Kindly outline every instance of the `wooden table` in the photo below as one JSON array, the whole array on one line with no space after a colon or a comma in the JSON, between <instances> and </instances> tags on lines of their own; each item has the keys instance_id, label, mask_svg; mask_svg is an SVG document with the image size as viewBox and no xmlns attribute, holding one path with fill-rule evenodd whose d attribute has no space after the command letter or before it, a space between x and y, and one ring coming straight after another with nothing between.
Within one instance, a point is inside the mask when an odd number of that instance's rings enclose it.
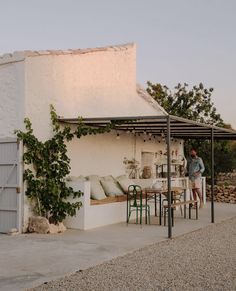
<instances>
[{"instance_id":1,"label":"wooden table","mask_svg":"<svg viewBox=\"0 0 236 291\"><path fill-rule=\"evenodd\" d=\"M152 198L153 198L154 195L155 211L155 216L157 216L157 204L156 206L157 198L157 194L159 197L159 224L162 225L162 195L165 195L167 198L168 193L168 189L161 189L145 188L144 190L145 194L145 198L146 206L148 201L148 196ZM171 187L171 203L173 202L174 198L174 194L177 192L184 192L184 201L186 201L186 191L187 189L183 187ZM186 218L186 205L184 205L184 218ZM147 212L145 218L145 222L147 225Z\"/></svg>"}]
</instances>

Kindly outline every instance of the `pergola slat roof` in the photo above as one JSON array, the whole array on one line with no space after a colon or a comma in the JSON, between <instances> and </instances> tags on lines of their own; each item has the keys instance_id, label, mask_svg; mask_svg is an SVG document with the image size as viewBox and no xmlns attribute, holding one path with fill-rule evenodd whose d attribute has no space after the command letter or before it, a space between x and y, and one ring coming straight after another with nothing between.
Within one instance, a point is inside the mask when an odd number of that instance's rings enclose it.
<instances>
[{"instance_id":1,"label":"pergola slat roof","mask_svg":"<svg viewBox=\"0 0 236 291\"><path fill-rule=\"evenodd\" d=\"M120 117L108 117L88 118L84 118L83 121L86 125L94 127L103 127L111 123L115 123L115 130L126 131L131 130L141 134L144 133L150 133L153 135L159 136L167 133L167 117L170 121L171 136L175 138L188 139L210 139L211 137L212 129L214 132L214 138L220 140L236 140L236 131L234 130L219 127L193 121L175 116L169 115L164 115L162 116L142 116ZM75 124L78 122L78 118L69 118L59 117L58 120L64 123Z\"/></svg>"}]
</instances>

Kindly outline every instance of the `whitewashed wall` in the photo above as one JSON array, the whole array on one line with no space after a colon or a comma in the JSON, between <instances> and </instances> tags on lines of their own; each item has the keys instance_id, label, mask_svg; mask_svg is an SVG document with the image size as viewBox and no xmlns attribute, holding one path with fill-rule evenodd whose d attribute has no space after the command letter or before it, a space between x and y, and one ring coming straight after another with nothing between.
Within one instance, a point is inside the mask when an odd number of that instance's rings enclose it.
<instances>
[{"instance_id":1,"label":"whitewashed wall","mask_svg":"<svg viewBox=\"0 0 236 291\"><path fill-rule=\"evenodd\" d=\"M24 62L16 62L18 63L0 64L0 137L14 137L14 130L18 129L23 127L24 111Z\"/></svg>"},{"instance_id":2,"label":"whitewashed wall","mask_svg":"<svg viewBox=\"0 0 236 291\"><path fill-rule=\"evenodd\" d=\"M158 115L157 111L141 97L136 93L136 49L135 45L128 45L128 46L102 51L90 52L83 54L51 55L53 54L26 58L26 88L25 92L26 100L26 115L32 120L35 130L40 138L45 139L50 135L49 126L49 104L53 104L60 116L69 117L97 117L143 115Z\"/></svg>"},{"instance_id":3,"label":"whitewashed wall","mask_svg":"<svg viewBox=\"0 0 236 291\"><path fill-rule=\"evenodd\" d=\"M75 176L82 175L86 176L93 174L104 176L109 175L117 176L125 173L125 166L123 163L124 157L130 159L135 158L141 163L141 152L144 151L157 152L161 150L164 152L166 151L166 145L153 140L144 142L142 137L137 137L135 143L135 138L133 135L125 133L121 135L119 140L116 139L116 133L109 133L100 135L83 137L79 140L75 139L71 142L68 143L68 153L71 159L71 175ZM179 140L176 142L172 142L171 148L174 150L178 150L179 154L183 154L183 148Z\"/></svg>"}]
</instances>

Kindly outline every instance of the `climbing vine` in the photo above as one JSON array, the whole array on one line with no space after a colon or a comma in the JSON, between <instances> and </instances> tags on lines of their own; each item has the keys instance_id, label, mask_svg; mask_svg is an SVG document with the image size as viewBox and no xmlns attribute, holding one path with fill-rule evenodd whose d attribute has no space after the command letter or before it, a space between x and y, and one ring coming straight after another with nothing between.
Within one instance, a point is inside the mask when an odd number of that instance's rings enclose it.
<instances>
[{"instance_id":1,"label":"climbing vine","mask_svg":"<svg viewBox=\"0 0 236 291\"><path fill-rule=\"evenodd\" d=\"M74 130L68 125L62 126L59 124L57 115L54 107L50 105L50 112L53 132L53 136L45 142L40 141L34 134L31 122L27 117L24 121L26 131L17 130L16 133L18 138L23 141L24 146L26 150L23 155L24 164L29 166L24 171L23 178L27 186L26 195L31 201L34 207L34 212L38 215L46 217L52 223L56 224L64 220L66 216L74 216L76 212L82 205L81 201L74 202L70 202L66 199L70 197L77 198L84 194L80 191L75 191L66 184L66 177L70 172L70 160L67 154L67 149L66 142L70 141L74 138L80 138L83 136L108 132L112 129L114 125L110 124L102 128L93 128L85 125L82 118L78 118L78 121Z\"/></svg>"}]
</instances>

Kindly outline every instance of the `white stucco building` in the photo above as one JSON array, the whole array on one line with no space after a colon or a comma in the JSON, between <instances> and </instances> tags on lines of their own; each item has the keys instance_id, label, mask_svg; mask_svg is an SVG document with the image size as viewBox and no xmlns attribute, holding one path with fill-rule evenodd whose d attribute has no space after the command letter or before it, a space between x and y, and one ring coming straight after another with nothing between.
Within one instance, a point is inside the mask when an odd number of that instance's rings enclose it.
<instances>
[{"instance_id":1,"label":"white stucco building","mask_svg":"<svg viewBox=\"0 0 236 291\"><path fill-rule=\"evenodd\" d=\"M2 141L2 152L7 151L6 141L14 141L15 135L13 130L24 129L23 121L26 116L31 120L35 134L40 140L47 140L52 134L49 111L49 105L53 104L59 116L68 117L117 117L166 115L166 113L141 87L136 85L136 44L128 44L119 46L80 50L31 51L17 52L0 57L0 141ZM142 164L143 153L152 153L154 158L157 153L166 151L166 146L164 142L159 142L151 137L137 136L130 134L122 133L117 140L117 131L107 134L84 137L79 140L75 139L68 144L68 152L71 159L71 175L75 176L96 174L101 176L110 175L117 176L125 173L124 158L130 159L134 158ZM15 201L17 210L13 217L8 219L17 219L17 228L22 228L22 217L27 221L27 211L20 202L25 200L22 182L22 165L18 157L18 162L14 184L17 188L19 193ZM183 156L183 143L176 139L172 144L174 151ZM8 170L2 166L1 172L10 170L14 163L10 161ZM85 229L103 224L99 224L80 227ZM2 176L2 188L6 178ZM4 214L0 212L0 216Z\"/></svg>"}]
</instances>

